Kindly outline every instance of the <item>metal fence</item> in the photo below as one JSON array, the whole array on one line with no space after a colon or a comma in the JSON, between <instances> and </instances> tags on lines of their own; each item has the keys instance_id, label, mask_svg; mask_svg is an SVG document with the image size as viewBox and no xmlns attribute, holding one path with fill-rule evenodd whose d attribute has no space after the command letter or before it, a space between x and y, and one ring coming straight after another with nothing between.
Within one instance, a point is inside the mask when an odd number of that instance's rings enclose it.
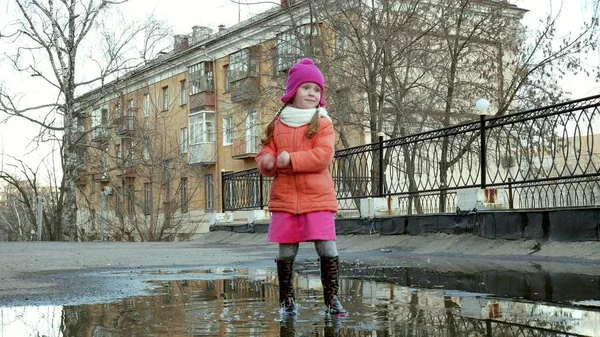
<instances>
[{"instance_id":1,"label":"metal fence","mask_svg":"<svg viewBox=\"0 0 600 337\"><path fill-rule=\"evenodd\" d=\"M337 151L330 167L341 209L358 209L360 198L373 197L390 197L403 214L419 214L453 212L457 210L457 191L468 188L496 188L514 209L553 208L600 205L600 135L596 135L600 129L600 95L504 116L486 118L481 116L481 120L385 141L380 137L379 142ZM256 169L222 174L223 209L227 211L262 208L267 205L271 179L262 177Z\"/></svg>"}]
</instances>

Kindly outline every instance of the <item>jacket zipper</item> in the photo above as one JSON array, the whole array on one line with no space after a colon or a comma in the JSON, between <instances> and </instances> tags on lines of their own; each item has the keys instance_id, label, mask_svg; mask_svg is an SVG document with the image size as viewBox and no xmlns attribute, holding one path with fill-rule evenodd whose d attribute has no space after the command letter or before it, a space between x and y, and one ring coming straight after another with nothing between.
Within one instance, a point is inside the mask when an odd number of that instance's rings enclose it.
<instances>
[{"instance_id":1,"label":"jacket zipper","mask_svg":"<svg viewBox=\"0 0 600 337\"><path fill-rule=\"evenodd\" d=\"M296 214L299 214L299 193L297 181L297 176L296 174L292 172L292 173L294 176L295 183L296 197ZM296 149L297 132L297 129L299 128L295 128L294 131L294 136L292 150L294 153ZM290 160L290 164L291 166L291 162Z\"/></svg>"}]
</instances>

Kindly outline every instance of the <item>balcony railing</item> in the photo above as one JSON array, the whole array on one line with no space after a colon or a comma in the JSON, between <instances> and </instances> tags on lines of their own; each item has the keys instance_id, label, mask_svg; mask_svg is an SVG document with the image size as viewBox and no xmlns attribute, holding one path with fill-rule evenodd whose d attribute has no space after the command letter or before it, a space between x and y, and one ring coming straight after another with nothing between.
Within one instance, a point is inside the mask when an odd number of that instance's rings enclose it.
<instances>
[{"instance_id":1,"label":"balcony railing","mask_svg":"<svg viewBox=\"0 0 600 337\"><path fill-rule=\"evenodd\" d=\"M239 159L255 157L258 151L258 136L252 136L250 137L241 137L233 139L232 150L232 158Z\"/></svg>"},{"instance_id":2,"label":"balcony railing","mask_svg":"<svg viewBox=\"0 0 600 337\"><path fill-rule=\"evenodd\" d=\"M73 139L75 142L77 146L83 146L87 145L88 141L88 134L84 131L79 131L79 130L74 133Z\"/></svg>"},{"instance_id":3,"label":"balcony railing","mask_svg":"<svg viewBox=\"0 0 600 337\"><path fill-rule=\"evenodd\" d=\"M256 100L260 95L260 87L259 78L252 77L248 77L232 83L231 86L231 101L234 103Z\"/></svg>"},{"instance_id":4,"label":"balcony railing","mask_svg":"<svg viewBox=\"0 0 600 337\"><path fill-rule=\"evenodd\" d=\"M108 129L107 125L101 125L94 127L92 130L92 140L96 142L100 142L107 141L108 139Z\"/></svg>"},{"instance_id":5,"label":"balcony railing","mask_svg":"<svg viewBox=\"0 0 600 337\"><path fill-rule=\"evenodd\" d=\"M189 164L197 164L208 165L215 164L216 160L216 143L212 142L204 143L190 144L188 151L188 160Z\"/></svg>"},{"instance_id":6,"label":"balcony railing","mask_svg":"<svg viewBox=\"0 0 600 337\"><path fill-rule=\"evenodd\" d=\"M116 120L117 128L117 134L121 136L133 135L135 131L135 127L136 121L134 117L132 116L125 116L121 117Z\"/></svg>"}]
</instances>

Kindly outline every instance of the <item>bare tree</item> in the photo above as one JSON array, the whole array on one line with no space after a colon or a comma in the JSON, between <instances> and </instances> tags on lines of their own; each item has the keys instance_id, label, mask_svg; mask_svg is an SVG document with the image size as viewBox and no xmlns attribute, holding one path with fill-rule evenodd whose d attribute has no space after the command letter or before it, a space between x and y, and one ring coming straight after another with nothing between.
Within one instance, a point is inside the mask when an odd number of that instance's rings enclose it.
<instances>
[{"instance_id":1,"label":"bare tree","mask_svg":"<svg viewBox=\"0 0 600 337\"><path fill-rule=\"evenodd\" d=\"M0 213L0 227L4 232L16 236L19 241L33 239L30 234L37 231L37 199L42 197L43 203L42 221L43 225L41 235L44 240L56 240L60 238L60 233L56 232L56 208L59 194L56 177L50 167L43 163L36 167L32 167L21 159L9 156L14 164L7 164L5 168L0 169L0 181L4 182L4 193L7 203Z\"/></svg>"},{"instance_id":2,"label":"bare tree","mask_svg":"<svg viewBox=\"0 0 600 337\"><path fill-rule=\"evenodd\" d=\"M474 101L480 97L487 97L492 103L497 116L529 107L555 103L565 98L564 89L558 84L563 74L584 71L581 62L581 54L595 47L595 31L597 27L597 16L593 15L569 36L557 43L556 28L556 17L547 17L535 32L526 31L519 21L524 12L506 2L461 0L432 2L416 0L410 1L384 0L380 1L361 1L338 4L330 2L314 11L318 18L325 21L335 37L327 36L332 51L322 62L328 65L330 95L343 94L332 99L346 108L335 109L337 125L342 130L350 125L365 126L370 131L372 143L376 143L378 132L384 132L391 138L399 137L473 120ZM458 142L443 138L437 160L441 187L448 186L448 170L468 152L476 149L470 145L479 137L475 134ZM416 192L413 176L417 147L405 148L403 158L390 158L390 151L386 151L383 166L384 173L392 162L404 162L404 168L397 164L393 169L402 171L409 183L409 191ZM374 186L379 185L377 179L381 176L377 156L373 156L370 176Z\"/></svg>"},{"instance_id":3,"label":"bare tree","mask_svg":"<svg viewBox=\"0 0 600 337\"><path fill-rule=\"evenodd\" d=\"M40 128L40 138L48 137L57 141L60 145L62 177L57 200L55 230L60 235L55 239L78 240L77 226L76 187L80 165L76 152L77 143L75 126L78 118L82 116L112 89L102 87L109 82L117 86L119 76L147 62L160 47L160 43L166 36L166 31L159 22L150 19L144 24L129 23L118 11L118 5L127 1L89 0L48 1L26 0L15 0L17 19L0 33L1 41L13 47L15 53L5 56L19 73L33 76L39 79L39 87L55 95L47 102L30 104L17 99L17 95L4 87L0 94L0 110L10 117L24 118ZM93 88L102 88L93 95L77 96Z\"/></svg>"}]
</instances>

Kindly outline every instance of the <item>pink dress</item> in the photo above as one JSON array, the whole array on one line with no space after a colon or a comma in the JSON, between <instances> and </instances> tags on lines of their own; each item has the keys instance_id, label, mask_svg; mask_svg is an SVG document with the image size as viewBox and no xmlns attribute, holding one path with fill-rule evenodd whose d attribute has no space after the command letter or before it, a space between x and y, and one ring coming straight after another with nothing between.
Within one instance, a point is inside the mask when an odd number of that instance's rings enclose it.
<instances>
[{"instance_id":1,"label":"pink dress","mask_svg":"<svg viewBox=\"0 0 600 337\"><path fill-rule=\"evenodd\" d=\"M319 240L336 241L334 213L329 211L317 211L303 214L293 214L285 212L273 212L271 218L267 239L268 242L284 243L287 244Z\"/></svg>"}]
</instances>

